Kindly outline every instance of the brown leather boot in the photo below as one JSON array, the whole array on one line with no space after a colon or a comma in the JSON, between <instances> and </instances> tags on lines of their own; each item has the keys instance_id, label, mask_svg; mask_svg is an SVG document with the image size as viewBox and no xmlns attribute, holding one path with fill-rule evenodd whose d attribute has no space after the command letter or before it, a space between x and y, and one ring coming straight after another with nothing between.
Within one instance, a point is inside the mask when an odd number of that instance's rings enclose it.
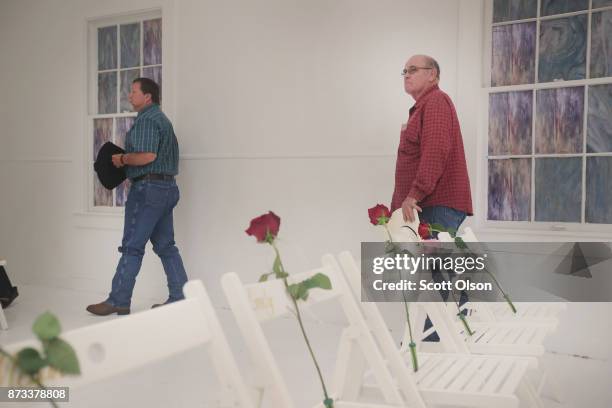
<instances>
[{"instance_id":1,"label":"brown leather boot","mask_svg":"<svg viewBox=\"0 0 612 408\"><path fill-rule=\"evenodd\" d=\"M100 302L102 303L94 304L87 306L86 310L95 315L104 316L116 313L119 315L125 315L130 314L130 307L115 307L105 302Z\"/></svg>"}]
</instances>

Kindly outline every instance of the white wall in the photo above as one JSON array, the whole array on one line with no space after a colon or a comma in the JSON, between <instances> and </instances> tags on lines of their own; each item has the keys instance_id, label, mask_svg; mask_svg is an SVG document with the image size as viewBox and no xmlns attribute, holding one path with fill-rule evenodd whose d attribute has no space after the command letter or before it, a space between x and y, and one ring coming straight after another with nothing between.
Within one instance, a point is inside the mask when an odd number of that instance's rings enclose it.
<instances>
[{"instance_id":1,"label":"white wall","mask_svg":"<svg viewBox=\"0 0 612 408\"><path fill-rule=\"evenodd\" d=\"M0 187L3 194L0 215L0 254L8 258L9 270L17 282L53 285L92 291L92 302L108 291L118 256L120 217L83 217L83 144L91 139L85 132L86 19L163 6L165 50L164 107L173 120L181 145L181 202L176 211L176 236L190 276L203 279L220 302L218 276L232 269L253 277L270 269L271 251L243 233L250 219L270 209L282 216L281 245L289 271L314 265L324 252L359 248L360 241L382 238L369 224L365 210L374 204L390 202L398 133L413 101L403 93L400 72L408 55L427 52L438 59L442 68L441 86L455 100L463 129L471 179L476 180L476 140L482 45L482 1L263 0L259 1L134 0L122 1L38 0L5 0L0 3L0 124ZM160 263L149 249L136 288L136 296L164 298L166 289Z\"/></svg>"}]
</instances>

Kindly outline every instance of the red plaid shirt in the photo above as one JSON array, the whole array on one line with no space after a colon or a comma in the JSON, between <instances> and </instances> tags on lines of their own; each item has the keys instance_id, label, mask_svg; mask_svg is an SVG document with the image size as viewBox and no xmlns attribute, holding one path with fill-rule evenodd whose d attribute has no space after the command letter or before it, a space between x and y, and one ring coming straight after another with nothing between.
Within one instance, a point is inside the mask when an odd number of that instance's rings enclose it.
<instances>
[{"instance_id":1,"label":"red plaid shirt","mask_svg":"<svg viewBox=\"0 0 612 408\"><path fill-rule=\"evenodd\" d=\"M401 131L397 157L395 176L395 186L391 206L391 211L401 207L403 200L408 196L415 198L421 207L445 206L466 212L469 215L473 215L470 186L460 126L454 106L449 96L434 85L419 96L415 104L410 110L409 120L405 128Z\"/></svg>"}]
</instances>

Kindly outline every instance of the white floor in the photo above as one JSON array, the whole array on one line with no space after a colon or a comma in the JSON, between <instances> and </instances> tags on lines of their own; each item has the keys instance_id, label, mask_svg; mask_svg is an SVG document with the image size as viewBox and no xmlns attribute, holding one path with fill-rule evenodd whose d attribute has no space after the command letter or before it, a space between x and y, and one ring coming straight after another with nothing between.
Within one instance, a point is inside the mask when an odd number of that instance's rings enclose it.
<instances>
[{"instance_id":1,"label":"white floor","mask_svg":"<svg viewBox=\"0 0 612 408\"><path fill-rule=\"evenodd\" d=\"M602 408L612 407L612 349L612 304L571 304L561 322L559 329L547 344L548 352L543 361L566 394L562 405L546 400L546 408L552 407L575 408L579 407ZM158 364L152 364L144 369L89 387L71 390L70 402L60 406L93 408L100 407L216 407L215 382L203 350L193 350ZM47 310L53 311L61 320L63 331L118 317L97 317L85 312L85 305L103 300L105 293L87 293L72 290L20 285L20 297L5 312L10 327L9 331L0 331L0 344L8 344L32 337L31 325L37 315ZM266 333L277 354L282 369L300 407L309 407L321 401L321 391L314 369L303 344L295 321L288 318L266 327ZM323 321L307 318L307 329L328 383L335 359L336 343L342 328L331 312ZM226 308L218 308L217 312L244 375L248 378L248 361L244 347L230 311ZM143 311L159 299L134 299L131 312ZM384 308L387 315L391 315L394 305L386 304ZM0 403L0 406L17 407L15 403ZM160 321L160 330L172 330L171 326L162 326ZM399 338L399 330L393 330L394 336ZM46 404L34 404L39 408ZM394 321L390 319L392 330Z\"/></svg>"}]
</instances>

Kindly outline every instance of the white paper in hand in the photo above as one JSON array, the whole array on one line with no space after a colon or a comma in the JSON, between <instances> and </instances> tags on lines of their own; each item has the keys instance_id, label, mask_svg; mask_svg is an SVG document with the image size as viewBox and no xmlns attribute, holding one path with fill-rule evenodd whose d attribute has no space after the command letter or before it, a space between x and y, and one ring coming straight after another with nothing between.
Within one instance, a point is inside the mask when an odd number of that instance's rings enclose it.
<instances>
[{"instance_id":1,"label":"white paper in hand","mask_svg":"<svg viewBox=\"0 0 612 408\"><path fill-rule=\"evenodd\" d=\"M414 221L411 223L406 223L403 218L402 209L400 207L394 211L388 224L388 228L392 237L394 242L417 242L422 241L418 235L418 227L420 223L418 213L415 209L414 211Z\"/></svg>"}]
</instances>

